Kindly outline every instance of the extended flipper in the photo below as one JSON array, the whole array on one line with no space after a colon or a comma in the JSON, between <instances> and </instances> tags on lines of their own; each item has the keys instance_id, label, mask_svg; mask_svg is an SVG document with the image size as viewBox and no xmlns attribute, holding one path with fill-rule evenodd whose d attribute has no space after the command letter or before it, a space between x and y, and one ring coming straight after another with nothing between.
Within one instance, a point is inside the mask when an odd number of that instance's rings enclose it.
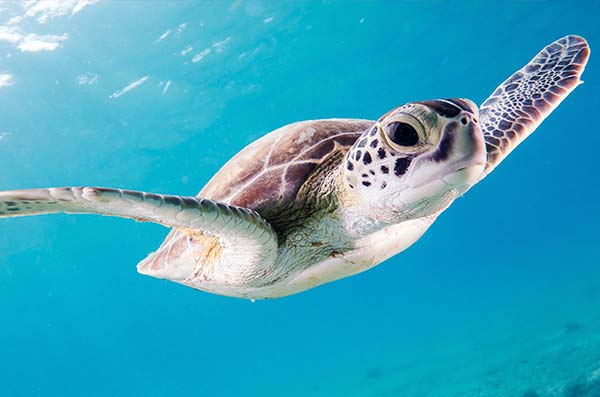
<instances>
[{"instance_id":1,"label":"extended flipper","mask_svg":"<svg viewBox=\"0 0 600 397\"><path fill-rule=\"evenodd\" d=\"M503 82L487 100L480 106L480 124L485 137L488 158L483 177L490 173L510 152L532 133L551 112L581 83L580 79L590 54L590 50L586 41L579 36L566 36L547 46L525 66Z\"/></svg>"},{"instance_id":2,"label":"extended flipper","mask_svg":"<svg viewBox=\"0 0 600 397\"><path fill-rule=\"evenodd\" d=\"M271 226L257 213L249 209L224 204L201 198L164 195L134 191L92 187L72 187L8 191L0 192L0 218L55 213L87 213L129 218L144 222L152 222L174 228L187 235L192 240L206 243L207 239L214 239L210 244L218 245L219 257L210 257L212 268L222 265L226 267L233 257L237 262L233 267L239 266L252 273L270 267L274 262L277 251L277 237ZM198 258L190 257L190 263L176 269L170 268L163 263L161 269L139 269L143 273L185 283L192 273L194 277L206 273L204 269L196 269L199 265L207 265Z\"/></svg>"}]
</instances>

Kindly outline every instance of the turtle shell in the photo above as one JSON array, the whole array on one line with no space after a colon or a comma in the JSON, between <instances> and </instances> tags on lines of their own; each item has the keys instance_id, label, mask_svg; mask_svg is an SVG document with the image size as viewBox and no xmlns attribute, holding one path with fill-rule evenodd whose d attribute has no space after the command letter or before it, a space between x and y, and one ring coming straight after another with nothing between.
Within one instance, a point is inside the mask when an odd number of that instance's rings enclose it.
<instances>
[{"instance_id":1,"label":"turtle shell","mask_svg":"<svg viewBox=\"0 0 600 397\"><path fill-rule=\"evenodd\" d=\"M340 151L346 152L362 134L373 125L375 121L356 119L328 119L298 122L279 128L247 146L232 158L220 169L200 192L197 196L234 205L249 208L261 213L268 209L281 208L294 201L298 192L311 173L330 156Z\"/></svg>"},{"instance_id":2,"label":"turtle shell","mask_svg":"<svg viewBox=\"0 0 600 397\"><path fill-rule=\"evenodd\" d=\"M255 210L266 218L277 231L281 223L277 218L281 217L286 218L285 209L295 202L296 196L304 183L317 168L333 155L346 152L363 133L373 125L375 121L352 119L330 119L298 122L279 128L247 146L227 162L213 177L199 193L200 197ZM150 255L138 265L138 269L155 269L159 269L167 263L177 263L182 253L189 249L191 244L200 252L209 252L203 241L194 239L185 231L173 229L165 239L158 250Z\"/></svg>"}]
</instances>

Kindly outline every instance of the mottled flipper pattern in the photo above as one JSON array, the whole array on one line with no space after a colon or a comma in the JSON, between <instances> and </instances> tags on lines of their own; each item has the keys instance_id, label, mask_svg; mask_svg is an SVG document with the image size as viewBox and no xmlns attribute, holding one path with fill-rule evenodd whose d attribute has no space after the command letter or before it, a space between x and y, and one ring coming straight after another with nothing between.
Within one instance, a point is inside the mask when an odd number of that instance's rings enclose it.
<instances>
[{"instance_id":1,"label":"mottled flipper pattern","mask_svg":"<svg viewBox=\"0 0 600 397\"><path fill-rule=\"evenodd\" d=\"M251 245L254 253L263 256L274 256L277 248L277 238L271 226L259 215L251 210L199 198L164 195L136 191L91 187L73 187L6 191L0 193L0 218L64 212L65 213L89 213L135 219L139 221L159 223L165 226L207 234L235 242L238 246Z\"/></svg>"},{"instance_id":2,"label":"mottled flipper pattern","mask_svg":"<svg viewBox=\"0 0 600 397\"><path fill-rule=\"evenodd\" d=\"M576 36L566 36L547 46L526 65L501 84L489 98L480 107L480 124L485 137L488 156L484 176L488 174L518 145L538 127L541 123L580 83L580 78L589 57L590 51L587 43L583 38Z\"/></svg>"}]
</instances>

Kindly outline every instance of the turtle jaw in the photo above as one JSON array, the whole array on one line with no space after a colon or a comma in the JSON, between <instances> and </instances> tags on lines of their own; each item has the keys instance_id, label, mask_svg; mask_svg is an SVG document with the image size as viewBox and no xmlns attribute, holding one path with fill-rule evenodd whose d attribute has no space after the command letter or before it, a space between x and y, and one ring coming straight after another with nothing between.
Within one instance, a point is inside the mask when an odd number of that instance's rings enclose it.
<instances>
[{"instance_id":1,"label":"turtle jaw","mask_svg":"<svg viewBox=\"0 0 600 397\"><path fill-rule=\"evenodd\" d=\"M447 165L443 169L433 173L426 179L422 182L411 186L405 190L417 189L436 182L442 183L455 190L460 194L464 193L478 181L482 174L485 167L485 151L481 152L477 151L471 155L465 157L464 159L458 160Z\"/></svg>"},{"instance_id":2,"label":"turtle jaw","mask_svg":"<svg viewBox=\"0 0 600 397\"><path fill-rule=\"evenodd\" d=\"M480 177L485 166L485 162L477 162L475 163L470 163L467 165L456 167L455 171L449 173L441 179L442 181L448 185L456 188L463 193L475 183Z\"/></svg>"}]
</instances>

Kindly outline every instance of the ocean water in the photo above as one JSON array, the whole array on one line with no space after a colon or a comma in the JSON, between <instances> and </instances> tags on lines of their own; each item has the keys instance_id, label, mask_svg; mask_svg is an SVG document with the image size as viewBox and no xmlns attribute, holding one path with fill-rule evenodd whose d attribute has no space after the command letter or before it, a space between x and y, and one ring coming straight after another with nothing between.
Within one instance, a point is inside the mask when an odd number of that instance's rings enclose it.
<instances>
[{"instance_id":1,"label":"ocean water","mask_svg":"<svg viewBox=\"0 0 600 397\"><path fill-rule=\"evenodd\" d=\"M250 0L200 2L76 1L0 1L0 190L53 186L94 185L194 196L220 166L244 146L273 129L294 121L329 117L376 118L396 106L410 101L444 97L468 97L480 104L506 77L529 61L543 46L567 34L583 35L593 51L581 86L490 176L457 201L412 248L367 272L282 299L254 302L217 296L137 274L134 265L157 247L167 231L159 226L106 217L62 215L0 220L0 394L4 396L154 396L545 397L600 397L600 268L598 122L600 77L593 49L600 44L600 3L591 1L477 2L365 2L323 1L285 2Z\"/></svg>"}]
</instances>

